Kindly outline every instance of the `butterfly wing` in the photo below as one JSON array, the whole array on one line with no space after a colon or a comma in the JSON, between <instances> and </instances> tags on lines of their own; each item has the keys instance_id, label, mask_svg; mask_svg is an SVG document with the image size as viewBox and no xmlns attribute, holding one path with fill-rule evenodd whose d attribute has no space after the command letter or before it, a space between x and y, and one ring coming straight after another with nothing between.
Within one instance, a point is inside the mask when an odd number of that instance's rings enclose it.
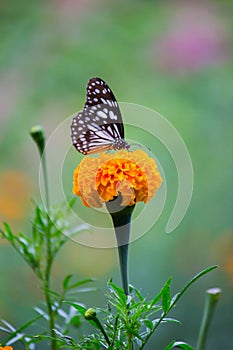
<instances>
[{"instance_id":1,"label":"butterfly wing","mask_svg":"<svg viewBox=\"0 0 233 350\"><path fill-rule=\"evenodd\" d=\"M78 151L85 154L100 152L104 150L111 149L112 145L116 139L124 139L124 128L119 106L111 90L103 80L99 78L93 78L89 80L86 88L87 96L83 111L78 113L73 119L71 127L71 135L73 144Z\"/></svg>"}]
</instances>

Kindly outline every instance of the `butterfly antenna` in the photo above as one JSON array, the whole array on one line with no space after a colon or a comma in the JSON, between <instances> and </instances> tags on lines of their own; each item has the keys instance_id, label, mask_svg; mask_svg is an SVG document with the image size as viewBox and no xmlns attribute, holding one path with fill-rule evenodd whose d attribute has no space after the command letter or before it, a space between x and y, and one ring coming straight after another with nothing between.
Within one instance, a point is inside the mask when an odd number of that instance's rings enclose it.
<instances>
[{"instance_id":1,"label":"butterfly antenna","mask_svg":"<svg viewBox=\"0 0 233 350\"><path fill-rule=\"evenodd\" d=\"M130 144L125 148L128 150L130 150L131 146L135 146L141 149L145 148L144 147L150 152L151 152L151 149L147 146L142 145L137 143L132 143L134 144Z\"/></svg>"}]
</instances>

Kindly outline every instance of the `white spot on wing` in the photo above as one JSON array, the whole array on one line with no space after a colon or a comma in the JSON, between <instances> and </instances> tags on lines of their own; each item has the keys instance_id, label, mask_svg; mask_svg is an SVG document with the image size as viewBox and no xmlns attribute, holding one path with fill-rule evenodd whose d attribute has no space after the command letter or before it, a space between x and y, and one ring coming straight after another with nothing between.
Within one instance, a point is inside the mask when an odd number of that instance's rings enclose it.
<instances>
[{"instance_id":1,"label":"white spot on wing","mask_svg":"<svg viewBox=\"0 0 233 350\"><path fill-rule=\"evenodd\" d=\"M99 111L98 110L97 115L102 118L107 118L106 112L105 114L103 111Z\"/></svg>"},{"instance_id":2,"label":"white spot on wing","mask_svg":"<svg viewBox=\"0 0 233 350\"><path fill-rule=\"evenodd\" d=\"M117 120L117 116L112 112L114 111L110 111L109 114L110 119L113 120Z\"/></svg>"}]
</instances>

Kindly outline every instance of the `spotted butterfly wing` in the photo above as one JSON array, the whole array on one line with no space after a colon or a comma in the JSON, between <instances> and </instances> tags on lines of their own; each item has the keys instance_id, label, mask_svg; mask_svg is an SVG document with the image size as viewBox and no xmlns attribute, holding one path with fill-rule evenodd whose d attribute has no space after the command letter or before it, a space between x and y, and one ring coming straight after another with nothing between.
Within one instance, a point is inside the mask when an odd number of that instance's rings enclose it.
<instances>
[{"instance_id":1,"label":"spotted butterfly wing","mask_svg":"<svg viewBox=\"0 0 233 350\"><path fill-rule=\"evenodd\" d=\"M87 96L83 111L78 113L73 119L71 126L71 135L73 144L77 150L83 154L89 154L111 149L117 149L128 148L128 144L124 139L124 128L120 110L114 95L106 83L101 78L93 78L89 80L86 88Z\"/></svg>"}]
</instances>

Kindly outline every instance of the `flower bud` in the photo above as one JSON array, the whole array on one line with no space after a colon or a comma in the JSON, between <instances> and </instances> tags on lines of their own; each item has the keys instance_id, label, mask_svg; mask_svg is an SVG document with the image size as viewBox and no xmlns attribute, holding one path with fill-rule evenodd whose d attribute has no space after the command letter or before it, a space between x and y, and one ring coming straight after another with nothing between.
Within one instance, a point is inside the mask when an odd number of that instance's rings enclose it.
<instances>
[{"instance_id":1,"label":"flower bud","mask_svg":"<svg viewBox=\"0 0 233 350\"><path fill-rule=\"evenodd\" d=\"M43 128L41 126L37 125L38 126L33 126L30 131L30 134L32 138L35 142L36 143L40 153L40 155L42 155L44 150L45 144L45 136Z\"/></svg>"},{"instance_id":2,"label":"flower bud","mask_svg":"<svg viewBox=\"0 0 233 350\"><path fill-rule=\"evenodd\" d=\"M92 320L96 318L96 312L94 308L89 308L85 313L85 318L88 320Z\"/></svg>"}]
</instances>

